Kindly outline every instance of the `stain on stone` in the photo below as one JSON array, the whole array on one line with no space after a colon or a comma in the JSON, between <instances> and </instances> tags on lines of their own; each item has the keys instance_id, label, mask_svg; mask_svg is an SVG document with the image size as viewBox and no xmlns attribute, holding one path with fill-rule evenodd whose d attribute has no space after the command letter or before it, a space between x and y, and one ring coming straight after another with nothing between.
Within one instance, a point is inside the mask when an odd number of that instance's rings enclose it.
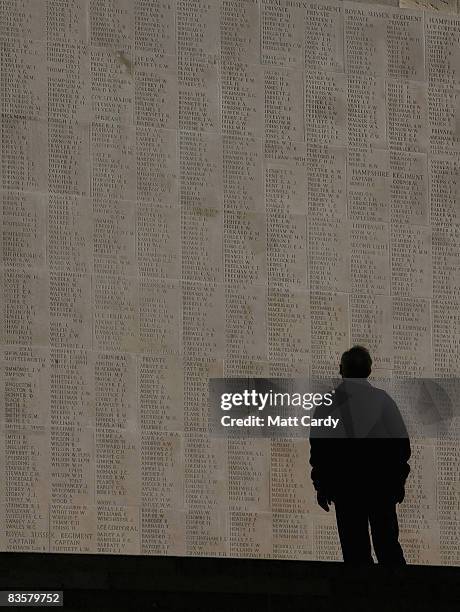
<instances>
[{"instance_id":1,"label":"stain on stone","mask_svg":"<svg viewBox=\"0 0 460 612\"><path fill-rule=\"evenodd\" d=\"M130 59L125 55L123 51L116 51L116 55L121 65L125 66L127 73L131 75L133 74L133 65Z\"/></svg>"}]
</instances>

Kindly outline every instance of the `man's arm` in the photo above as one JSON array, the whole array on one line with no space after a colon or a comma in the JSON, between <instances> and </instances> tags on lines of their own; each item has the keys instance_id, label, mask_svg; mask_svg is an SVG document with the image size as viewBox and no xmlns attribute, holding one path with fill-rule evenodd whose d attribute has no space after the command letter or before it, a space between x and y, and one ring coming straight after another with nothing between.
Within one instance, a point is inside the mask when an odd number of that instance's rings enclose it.
<instances>
[{"instance_id":1,"label":"man's arm","mask_svg":"<svg viewBox=\"0 0 460 612\"><path fill-rule=\"evenodd\" d=\"M318 503L324 510L329 511L329 504L331 501L330 470L330 441L326 438L320 438L310 437L310 465L312 466L311 475L312 482L317 494L317 499Z\"/></svg>"}]
</instances>

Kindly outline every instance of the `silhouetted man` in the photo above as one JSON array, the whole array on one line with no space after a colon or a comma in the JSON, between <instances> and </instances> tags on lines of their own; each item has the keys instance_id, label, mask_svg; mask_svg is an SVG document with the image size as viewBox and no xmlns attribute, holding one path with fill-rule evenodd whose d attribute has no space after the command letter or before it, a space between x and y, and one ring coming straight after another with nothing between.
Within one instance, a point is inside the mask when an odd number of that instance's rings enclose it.
<instances>
[{"instance_id":1,"label":"silhouetted man","mask_svg":"<svg viewBox=\"0 0 460 612\"><path fill-rule=\"evenodd\" d=\"M370 525L374 550L379 563L394 564L406 564L398 538L399 531L395 503L402 503L405 494L404 485L410 470L408 463L411 453L410 444L407 431L397 405L385 391L373 387L367 379L371 372L372 358L365 347L355 346L342 355L340 369L343 381L335 390L332 406L316 408L315 418L331 414L340 419L340 427L332 432L323 427L312 433L310 438L311 450L310 460L312 481L317 492L317 501L324 510L329 511L329 503L334 502L338 530L344 562L373 564L368 523Z\"/></svg>"}]
</instances>

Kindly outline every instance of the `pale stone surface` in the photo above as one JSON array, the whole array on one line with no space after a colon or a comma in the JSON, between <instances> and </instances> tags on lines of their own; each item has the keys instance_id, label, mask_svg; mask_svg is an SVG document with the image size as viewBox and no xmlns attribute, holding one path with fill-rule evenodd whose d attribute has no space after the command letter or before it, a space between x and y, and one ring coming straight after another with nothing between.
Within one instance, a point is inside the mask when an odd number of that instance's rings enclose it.
<instances>
[{"instance_id":1,"label":"pale stone surface","mask_svg":"<svg viewBox=\"0 0 460 612\"><path fill-rule=\"evenodd\" d=\"M425 9L427 10L445 13L458 13L458 0L399 0L399 6L402 8L406 8Z\"/></svg>"},{"instance_id":2,"label":"pale stone surface","mask_svg":"<svg viewBox=\"0 0 460 612\"><path fill-rule=\"evenodd\" d=\"M220 556L334 560L341 559L333 512L326 516L316 504L308 466L307 439L222 439L208 435L208 378L213 377L336 377L341 353L355 342L370 347L376 375L386 384L399 378L460 375L460 105L460 27L456 0L357 2L333 0L97 0L0 2L2 131L0 145L0 487L0 550L48 552ZM424 437L418 423L406 499L400 510L402 540L410 563L460 565L458 546L460 458L458 420L453 419L441 437Z\"/></svg>"}]
</instances>

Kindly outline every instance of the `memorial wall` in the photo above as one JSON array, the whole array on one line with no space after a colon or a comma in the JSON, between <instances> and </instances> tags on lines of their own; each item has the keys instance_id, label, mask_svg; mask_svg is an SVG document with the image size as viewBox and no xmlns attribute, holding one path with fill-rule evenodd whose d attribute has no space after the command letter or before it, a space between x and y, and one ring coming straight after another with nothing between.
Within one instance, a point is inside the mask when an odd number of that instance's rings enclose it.
<instances>
[{"instance_id":1,"label":"memorial wall","mask_svg":"<svg viewBox=\"0 0 460 612\"><path fill-rule=\"evenodd\" d=\"M207 434L208 377L335 377L341 353L356 342L371 349L376 377L447 377L460 375L460 16L363 3L284 0L0 0L0 102L1 106L0 221L0 550L8 551L69 552L341 560L334 514L317 507L310 476L308 439L216 439ZM452 436L414 440L406 497L399 510L402 543L410 564L460 565L460 446Z\"/></svg>"}]
</instances>

